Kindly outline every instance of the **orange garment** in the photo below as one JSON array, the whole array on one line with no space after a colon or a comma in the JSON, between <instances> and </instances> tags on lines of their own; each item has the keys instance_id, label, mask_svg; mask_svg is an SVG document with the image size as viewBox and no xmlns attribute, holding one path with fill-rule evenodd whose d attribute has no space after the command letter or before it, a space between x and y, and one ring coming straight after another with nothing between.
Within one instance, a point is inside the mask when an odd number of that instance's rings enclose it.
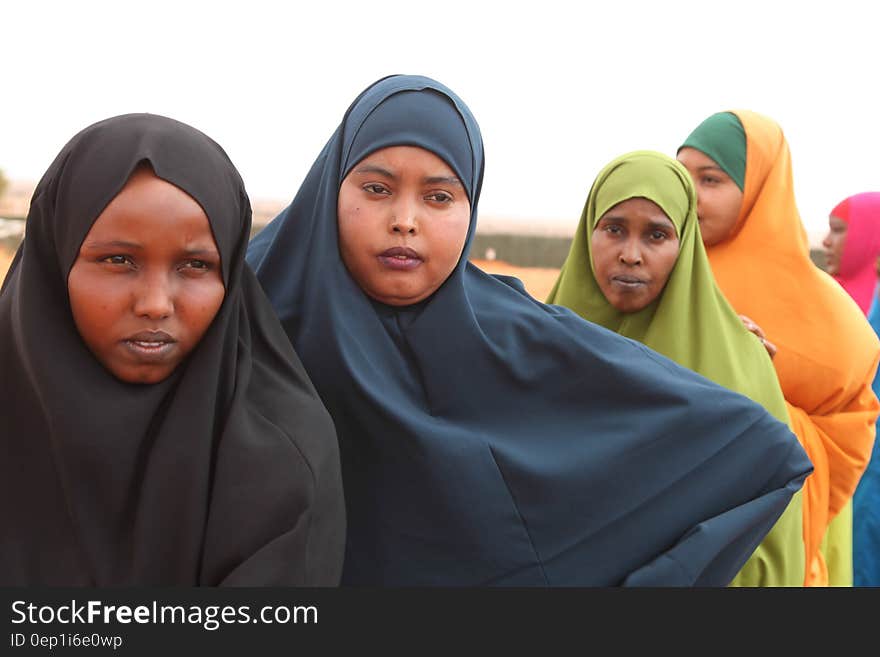
<instances>
[{"instance_id":1,"label":"orange garment","mask_svg":"<svg viewBox=\"0 0 880 657\"><path fill-rule=\"evenodd\" d=\"M789 147L780 127L773 121L752 111L734 111L746 133L746 167L743 203L731 237L706 250L718 284L736 311L752 318L779 349L773 361L788 406L793 429L813 463L815 472L804 482L804 536L807 561L805 586L828 586L827 568L819 548L829 523L850 500L870 457L880 404L870 387L880 358L880 343L857 305L833 279L810 261L808 240L795 203Z\"/></svg>"}]
</instances>

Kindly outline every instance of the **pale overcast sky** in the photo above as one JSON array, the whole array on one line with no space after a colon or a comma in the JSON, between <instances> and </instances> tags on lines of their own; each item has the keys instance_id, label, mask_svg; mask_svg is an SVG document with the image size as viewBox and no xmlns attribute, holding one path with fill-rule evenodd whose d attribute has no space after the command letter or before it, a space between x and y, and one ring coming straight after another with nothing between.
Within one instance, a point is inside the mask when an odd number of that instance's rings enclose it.
<instances>
[{"instance_id":1,"label":"pale overcast sky","mask_svg":"<svg viewBox=\"0 0 880 657\"><path fill-rule=\"evenodd\" d=\"M848 194L880 189L877 19L871 2L843 0L827 3L740 0L726 3L685 0L614 2L507 1L341 0L311 3L250 0L234 2L10 1L2 8L2 120L0 124L0 166L11 179L38 179L64 143L86 125L115 114L144 111L172 116L205 131L225 148L241 172L253 199L289 200L350 102L366 85L389 73L430 75L454 89L472 109L483 132L488 159L480 215L573 230L594 175L614 156L641 147L672 153L693 127L714 111L745 107L771 116L781 123L791 146L799 208L810 232L821 233L831 207Z\"/></svg>"}]
</instances>

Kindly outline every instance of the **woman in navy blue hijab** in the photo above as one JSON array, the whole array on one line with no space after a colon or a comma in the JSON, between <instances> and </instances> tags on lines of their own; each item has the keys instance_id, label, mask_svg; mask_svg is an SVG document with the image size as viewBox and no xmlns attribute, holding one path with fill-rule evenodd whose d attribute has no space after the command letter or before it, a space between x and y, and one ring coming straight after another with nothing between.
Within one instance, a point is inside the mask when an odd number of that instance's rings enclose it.
<instances>
[{"instance_id":1,"label":"woman in navy blue hijab","mask_svg":"<svg viewBox=\"0 0 880 657\"><path fill-rule=\"evenodd\" d=\"M465 104L448 88L423 76L389 76L370 86L355 100L309 172L293 202L252 241L247 256L335 422L340 441L348 525L343 584L383 586L440 585L712 586L728 584L775 522L813 467L792 433L759 406L638 344L586 321L570 311L532 299L517 279L485 274L466 259L474 235L484 162L480 129ZM408 154L439 163L448 174L425 178L424 214L410 220L393 211L381 233L362 245L347 238L351 230L364 232L373 203L390 203L411 173L395 164ZM433 217L450 228L444 245L417 242L417 235L438 230ZM435 271L441 250L458 250L449 272ZM345 201L350 181L355 181L368 200ZM467 208L459 238L453 214ZM406 288L414 271L424 278L420 288ZM398 245L370 255L373 243Z\"/></svg>"}]
</instances>

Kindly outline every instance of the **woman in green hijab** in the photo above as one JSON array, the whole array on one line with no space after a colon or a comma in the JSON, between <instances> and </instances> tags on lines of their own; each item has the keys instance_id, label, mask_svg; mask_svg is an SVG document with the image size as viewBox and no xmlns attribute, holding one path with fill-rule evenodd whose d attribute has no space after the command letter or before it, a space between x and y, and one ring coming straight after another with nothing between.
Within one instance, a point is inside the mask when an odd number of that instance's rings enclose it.
<instances>
[{"instance_id":1,"label":"woman in green hijab","mask_svg":"<svg viewBox=\"0 0 880 657\"><path fill-rule=\"evenodd\" d=\"M745 328L748 319L737 316L715 283L699 232L696 211L696 194L688 171L674 159L654 151L636 151L616 158L601 171L591 189L568 255L547 302L566 306L592 322L640 342L684 366L763 405L776 418L789 423L786 405L768 352L773 347ZM730 585L737 586L802 586L804 578L804 547L802 533L801 496L798 492L780 519Z\"/></svg>"}]
</instances>

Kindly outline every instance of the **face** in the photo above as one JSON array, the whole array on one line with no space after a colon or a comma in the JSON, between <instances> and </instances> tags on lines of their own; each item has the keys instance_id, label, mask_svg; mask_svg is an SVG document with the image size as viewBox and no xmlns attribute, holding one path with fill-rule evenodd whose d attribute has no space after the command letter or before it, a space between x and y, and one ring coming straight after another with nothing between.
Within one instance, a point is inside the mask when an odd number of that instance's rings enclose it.
<instances>
[{"instance_id":1,"label":"face","mask_svg":"<svg viewBox=\"0 0 880 657\"><path fill-rule=\"evenodd\" d=\"M847 235L848 224L840 218L833 216L829 216L829 231L822 241L827 274L835 275L839 273L840 266L840 262Z\"/></svg>"},{"instance_id":2,"label":"face","mask_svg":"<svg viewBox=\"0 0 880 657\"><path fill-rule=\"evenodd\" d=\"M677 158L689 172L695 185L698 200L697 211L701 236L705 246L709 247L724 241L731 233L737 221L743 198L743 194L734 180L719 167L716 162L700 151L686 146L679 151Z\"/></svg>"},{"instance_id":3,"label":"face","mask_svg":"<svg viewBox=\"0 0 880 657\"><path fill-rule=\"evenodd\" d=\"M149 168L136 171L121 191L98 217L85 238L68 277L68 291L74 321L82 339L102 365L120 380L131 383L155 383L167 378L199 342L221 306L225 294L220 257L206 214L195 200L175 186L156 177Z\"/></svg>"},{"instance_id":4,"label":"face","mask_svg":"<svg viewBox=\"0 0 880 657\"><path fill-rule=\"evenodd\" d=\"M419 302L435 292L458 264L466 238L470 219L470 204L461 181L446 163L431 152L418 147L396 146L376 151L357 164L341 183L338 200L338 224L341 256L348 270L366 294L377 301L395 306L404 306Z\"/></svg>"},{"instance_id":5,"label":"face","mask_svg":"<svg viewBox=\"0 0 880 657\"><path fill-rule=\"evenodd\" d=\"M606 299L620 312L629 313L636 312L648 306L662 291L676 262L679 251L679 240L672 222L658 205L646 198L632 198L617 204L602 215L593 231L591 245L594 270L597 282Z\"/></svg>"}]
</instances>

